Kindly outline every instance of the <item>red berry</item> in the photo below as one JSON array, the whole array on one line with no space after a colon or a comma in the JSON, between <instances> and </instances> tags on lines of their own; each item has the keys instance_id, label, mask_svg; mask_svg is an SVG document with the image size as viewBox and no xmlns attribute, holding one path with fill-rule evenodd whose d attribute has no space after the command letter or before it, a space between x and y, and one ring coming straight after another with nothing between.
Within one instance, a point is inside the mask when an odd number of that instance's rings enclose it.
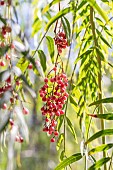
<instances>
[{"instance_id":1,"label":"red berry","mask_svg":"<svg viewBox=\"0 0 113 170\"><path fill-rule=\"evenodd\" d=\"M5 57L7 59L5 60L10 60L11 58L7 53Z\"/></svg>"},{"instance_id":2,"label":"red berry","mask_svg":"<svg viewBox=\"0 0 113 170\"><path fill-rule=\"evenodd\" d=\"M56 126L57 125L57 121L53 119L51 123L52 123L52 126Z\"/></svg>"},{"instance_id":3,"label":"red berry","mask_svg":"<svg viewBox=\"0 0 113 170\"><path fill-rule=\"evenodd\" d=\"M5 109L3 110L7 109L7 104L5 102L2 106L2 109Z\"/></svg>"},{"instance_id":4,"label":"red berry","mask_svg":"<svg viewBox=\"0 0 113 170\"><path fill-rule=\"evenodd\" d=\"M52 132L55 130L53 126L50 126L49 131L53 131Z\"/></svg>"},{"instance_id":5,"label":"red berry","mask_svg":"<svg viewBox=\"0 0 113 170\"><path fill-rule=\"evenodd\" d=\"M44 132L48 132L49 131L48 127L44 127L43 130Z\"/></svg>"},{"instance_id":6,"label":"red berry","mask_svg":"<svg viewBox=\"0 0 113 170\"><path fill-rule=\"evenodd\" d=\"M55 114L56 116L60 116L60 112L58 110Z\"/></svg>"},{"instance_id":7,"label":"red berry","mask_svg":"<svg viewBox=\"0 0 113 170\"><path fill-rule=\"evenodd\" d=\"M45 121L48 122L49 122L49 119L46 117Z\"/></svg>"},{"instance_id":8,"label":"red berry","mask_svg":"<svg viewBox=\"0 0 113 170\"><path fill-rule=\"evenodd\" d=\"M23 110L23 114L29 114L29 110L28 109L24 107Z\"/></svg>"},{"instance_id":9,"label":"red berry","mask_svg":"<svg viewBox=\"0 0 113 170\"><path fill-rule=\"evenodd\" d=\"M46 95L44 93L40 93L40 97L42 98Z\"/></svg>"},{"instance_id":10,"label":"red berry","mask_svg":"<svg viewBox=\"0 0 113 170\"><path fill-rule=\"evenodd\" d=\"M5 66L5 62L3 61L1 61L0 64L0 66L3 66L1 67Z\"/></svg>"},{"instance_id":11,"label":"red berry","mask_svg":"<svg viewBox=\"0 0 113 170\"><path fill-rule=\"evenodd\" d=\"M17 87L18 86L20 85L20 81L18 79L16 82Z\"/></svg>"},{"instance_id":12,"label":"red berry","mask_svg":"<svg viewBox=\"0 0 113 170\"><path fill-rule=\"evenodd\" d=\"M51 140L51 142L55 142L55 138L51 138L50 142Z\"/></svg>"},{"instance_id":13,"label":"red berry","mask_svg":"<svg viewBox=\"0 0 113 170\"><path fill-rule=\"evenodd\" d=\"M33 67L34 66L30 63L28 66L28 69L32 69Z\"/></svg>"},{"instance_id":14,"label":"red berry","mask_svg":"<svg viewBox=\"0 0 113 170\"><path fill-rule=\"evenodd\" d=\"M44 81L46 83L48 83L48 78L45 78Z\"/></svg>"},{"instance_id":15,"label":"red berry","mask_svg":"<svg viewBox=\"0 0 113 170\"><path fill-rule=\"evenodd\" d=\"M23 143L24 139L23 141L23 137L20 137L20 143Z\"/></svg>"},{"instance_id":16,"label":"red berry","mask_svg":"<svg viewBox=\"0 0 113 170\"><path fill-rule=\"evenodd\" d=\"M14 98L11 97L10 100L11 103L14 103Z\"/></svg>"},{"instance_id":17,"label":"red berry","mask_svg":"<svg viewBox=\"0 0 113 170\"><path fill-rule=\"evenodd\" d=\"M49 131L48 134L50 135L54 132L51 131Z\"/></svg>"},{"instance_id":18,"label":"red berry","mask_svg":"<svg viewBox=\"0 0 113 170\"><path fill-rule=\"evenodd\" d=\"M57 69L57 67L54 67L53 70L56 71Z\"/></svg>"},{"instance_id":19,"label":"red berry","mask_svg":"<svg viewBox=\"0 0 113 170\"><path fill-rule=\"evenodd\" d=\"M46 102L47 100L48 99L44 96L42 99L42 101Z\"/></svg>"},{"instance_id":20,"label":"red berry","mask_svg":"<svg viewBox=\"0 0 113 170\"><path fill-rule=\"evenodd\" d=\"M50 81L53 82L54 82L54 78L51 78Z\"/></svg>"},{"instance_id":21,"label":"red berry","mask_svg":"<svg viewBox=\"0 0 113 170\"><path fill-rule=\"evenodd\" d=\"M4 5L4 1L2 0L1 1L0 5L4 6L2 5Z\"/></svg>"},{"instance_id":22,"label":"red berry","mask_svg":"<svg viewBox=\"0 0 113 170\"><path fill-rule=\"evenodd\" d=\"M9 77L6 81L7 83L11 83L11 76L9 76Z\"/></svg>"},{"instance_id":23,"label":"red berry","mask_svg":"<svg viewBox=\"0 0 113 170\"><path fill-rule=\"evenodd\" d=\"M60 112L60 115L64 115L65 113L62 109Z\"/></svg>"},{"instance_id":24,"label":"red berry","mask_svg":"<svg viewBox=\"0 0 113 170\"><path fill-rule=\"evenodd\" d=\"M58 131L54 131L54 135L57 136L59 135L59 132Z\"/></svg>"}]
</instances>

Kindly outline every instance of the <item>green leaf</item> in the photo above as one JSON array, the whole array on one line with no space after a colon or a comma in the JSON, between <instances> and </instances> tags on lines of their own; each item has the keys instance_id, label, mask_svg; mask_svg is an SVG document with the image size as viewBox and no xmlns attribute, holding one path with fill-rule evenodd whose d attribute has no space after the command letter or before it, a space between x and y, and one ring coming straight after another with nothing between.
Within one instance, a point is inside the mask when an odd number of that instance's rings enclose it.
<instances>
[{"instance_id":1,"label":"green leaf","mask_svg":"<svg viewBox=\"0 0 113 170\"><path fill-rule=\"evenodd\" d=\"M38 34L38 32L42 27L42 21L38 18L40 17L37 17L34 22L32 28L32 36L34 36L37 32Z\"/></svg>"},{"instance_id":2,"label":"green leaf","mask_svg":"<svg viewBox=\"0 0 113 170\"><path fill-rule=\"evenodd\" d=\"M47 12L50 8L51 6L63 0L54 0L45 7L44 8L42 12L43 14Z\"/></svg>"},{"instance_id":3,"label":"green leaf","mask_svg":"<svg viewBox=\"0 0 113 170\"><path fill-rule=\"evenodd\" d=\"M90 116L96 118L104 119L109 120L113 120L113 113L109 113L105 114L87 114Z\"/></svg>"},{"instance_id":4,"label":"green leaf","mask_svg":"<svg viewBox=\"0 0 113 170\"><path fill-rule=\"evenodd\" d=\"M90 150L88 153L90 155L95 154L95 153L108 150L113 147L113 143L108 143L110 144L103 144Z\"/></svg>"},{"instance_id":5,"label":"green leaf","mask_svg":"<svg viewBox=\"0 0 113 170\"><path fill-rule=\"evenodd\" d=\"M95 170L99 168L109 161L111 158L109 157L105 158L103 158L98 161L95 163L89 168L87 169L90 170Z\"/></svg>"},{"instance_id":6,"label":"green leaf","mask_svg":"<svg viewBox=\"0 0 113 170\"><path fill-rule=\"evenodd\" d=\"M102 61L105 61L105 58L103 54L100 49L96 47L96 51L99 55L101 57Z\"/></svg>"},{"instance_id":7,"label":"green leaf","mask_svg":"<svg viewBox=\"0 0 113 170\"><path fill-rule=\"evenodd\" d=\"M60 159L62 162L65 156L65 151L63 150L60 155Z\"/></svg>"},{"instance_id":8,"label":"green leaf","mask_svg":"<svg viewBox=\"0 0 113 170\"><path fill-rule=\"evenodd\" d=\"M64 30L64 31L66 34L67 39L68 43L69 46L70 42L71 30L70 24L66 17L64 17L62 18L62 22Z\"/></svg>"},{"instance_id":9,"label":"green leaf","mask_svg":"<svg viewBox=\"0 0 113 170\"><path fill-rule=\"evenodd\" d=\"M8 51L9 47L10 46L5 45L7 46L1 47L0 48L0 56L2 56Z\"/></svg>"},{"instance_id":10,"label":"green leaf","mask_svg":"<svg viewBox=\"0 0 113 170\"><path fill-rule=\"evenodd\" d=\"M67 158L58 165L54 170L61 170L67 166L81 159L82 157L80 153L76 153L78 154L75 154Z\"/></svg>"},{"instance_id":11,"label":"green leaf","mask_svg":"<svg viewBox=\"0 0 113 170\"><path fill-rule=\"evenodd\" d=\"M59 150L62 142L63 142L64 138L64 134L62 133L61 133L58 138L57 143L57 147L56 145L57 152Z\"/></svg>"},{"instance_id":12,"label":"green leaf","mask_svg":"<svg viewBox=\"0 0 113 170\"><path fill-rule=\"evenodd\" d=\"M68 127L70 130L77 144L77 139L75 131L73 126L71 122L67 116L66 118L68 126Z\"/></svg>"},{"instance_id":13,"label":"green leaf","mask_svg":"<svg viewBox=\"0 0 113 170\"><path fill-rule=\"evenodd\" d=\"M113 97L109 98L105 98L100 100L98 100L90 104L89 107L94 105L98 105L102 103L113 103Z\"/></svg>"},{"instance_id":14,"label":"green leaf","mask_svg":"<svg viewBox=\"0 0 113 170\"><path fill-rule=\"evenodd\" d=\"M86 51L77 58L76 57L75 64L80 60L84 58L82 57L89 55L93 50L91 47L90 49Z\"/></svg>"},{"instance_id":15,"label":"green leaf","mask_svg":"<svg viewBox=\"0 0 113 170\"><path fill-rule=\"evenodd\" d=\"M3 24L6 25L6 19L2 18L1 14L0 16L0 22L1 20Z\"/></svg>"},{"instance_id":16,"label":"green leaf","mask_svg":"<svg viewBox=\"0 0 113 170\"><path fill-rule=\"evenodd\" d=\"M48 31L48 30L53 23L60 18L73 10L72 9L71 7L68 7L64 9L59 12L58 12L56 16L52 17L46 26L46 31Z\"/></svg>"},{"instance_id":17,"label":"green leaf","mask_svg":"<svg viewBox=\"0 0 113 170\"><path fill-rule=\"evenodd\" d=\"M84 8L84 5L88 2L86 0L82 0L80 4L77 9L78 10L80 10L83 6Z\"/></svg>"},{"instance_id":18,"label":"green leaf","mask_svg":"<svg viewBox=\"0 0 113 170\"><path fill-rule=\"evenodd\" d=\"M24 56L22 57L21 57L16 65L17 67L21 69L22 73L23 72L27 69L29 63Z\"/></svg>"},{"instance_id":19,"label":"green leaf","mask_svg":"<svg viewBox=\"0 0 113 170\"><path fill-rule=\"evenodd\" d=\"M58 131L59 131L62 125L64 119L64 115L61 115L58 120L58 124L57 127Z\"/></svg>"},{"instance_id":20,"label":"green leaf","mask_svg":"<svg viewBox=\"0 0 113 170\"><path fill-rule=\"evenodd\" d=\"M48 49L49 51L52 63L54 63L54 42L53 38L49 37L51 36L46 36Z\"/></svg>"},{"instance_id":21,"label":"green leaf","mask_svg":"<svg viewBox=\"0 0 113 170\"><path fill-rule=\"evenodd\" d=\"M38 54L40 59L40 62L44 72L46 71L46 57L43 51L42 50L38 50Z\"/></svg>"},{"instance_id":22,"label":"green leaf","mask_svg":"<svg viewBox=\"0 0 113 170\"><path fill-rule=\"evenodd\" d=\"M111 48L111 46L106 39L102 36L101 32L100 32L97 30L96 30L98 34L98 35L101 39L107 46Z\"/></svg>"},{"instance_id":23,"label":"green leaf","mask_svg":"<svg viewBox=\"0 0 113 170\"><path fill-rule=\"evenodd\" d=\"M23 81L25 84L26 85L31 88L32 88L32 83L29 81L28 76L29 75L23 76L25 75L20 75L19 77L22 81L23 79Z\"/></svg>"},{"instance_id":24,"label":"green leaf","mask_svg":"<svg viewBox=\"0 0 113 170\"><path fill-rule=\"evenodd\" d=\"M78 106L76 102L74 97L71 95L70 98L70 103L76 106L77 107Z\"/></svg>"},{"instance_id":25,"label":"green leaf","mask_svg":"<svg viewBox=\"0 0 113 170\"><path fill-rule=\"evenodd\" d=\"M100 137L108 135L113 135L113 129L104 129L106 130L102 130L96 133L87 140L86 143L87 144Z\"/></svg>"},{"instance_id":26,"label":"green leaf","mask_svg":"<svg viewBox=\"0 0 113 170\"><path fill-rule=\"evenodd\" d=\"M103 36L100 36L100 37L105 44L109 47L112 48L111 46L106 40Z\"/></svg>"}]
</instances>

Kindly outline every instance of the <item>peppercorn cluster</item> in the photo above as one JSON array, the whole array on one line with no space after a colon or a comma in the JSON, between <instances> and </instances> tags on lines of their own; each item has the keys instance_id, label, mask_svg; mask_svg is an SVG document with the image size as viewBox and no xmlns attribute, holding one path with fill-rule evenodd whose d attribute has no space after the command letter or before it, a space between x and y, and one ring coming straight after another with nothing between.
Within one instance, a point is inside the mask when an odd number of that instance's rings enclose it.
<instances>
[{"instance_id":1,"label":"peppercorn cluster","mask_svg":"<svg viewBox=\"0 0 113 170\"><path fill-rule=\"evenodd\" d=\"M57 49L59 54L63 53L62 52L62 49L65 49L68 45L67 39L66 38L66 34L64 32L60 32L58 33L57 33L54 39L55 43L56 46L57 44Z\"/></svg>"},{"instance_id":2,"label":"peppercorn cluster","mask_svg":"<svg viewBox=\"0 0 113 170\"><path fill-rule=\"evenodd\" d=\"M58 118L62 115L64 115L64 112L63 107L67 99L68 95L67 91L66 93L66 88L68 85L68 80L66 75L63 71L59 72L59 67L58 69L57 66L51 70L49 74L44 80L45 83L43 87L42 86L39 92L43 102L44 102L44 106L41 108L42 116L43 116L45 121L43 131L50 135L52 135L51 142L55 142L55 137L58 136L59 133L57 129L57 124Z\"/></svg>"}]
</instances>

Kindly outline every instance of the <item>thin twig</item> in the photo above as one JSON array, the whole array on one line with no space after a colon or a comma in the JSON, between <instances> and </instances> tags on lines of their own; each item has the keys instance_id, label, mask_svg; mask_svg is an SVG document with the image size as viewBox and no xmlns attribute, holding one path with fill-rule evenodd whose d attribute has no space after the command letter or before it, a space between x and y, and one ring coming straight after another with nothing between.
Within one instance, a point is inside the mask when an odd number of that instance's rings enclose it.
<instances>
[{"instance_id":1,"label":"thin twig","mask_svg":"<svg viewBox=\"0 0 113 170\"><path fill-rule=\"evenodd\" d=\"M73 18L72 31L70 41L70 45L69 49L68 58L67 60L65 72L67 72L68 67L69 63L70 57L72 46L72 44L74 33L75 22L77 9L78 3L78 1L77 1L75 9Z\"/></svg>"}]
</instances>

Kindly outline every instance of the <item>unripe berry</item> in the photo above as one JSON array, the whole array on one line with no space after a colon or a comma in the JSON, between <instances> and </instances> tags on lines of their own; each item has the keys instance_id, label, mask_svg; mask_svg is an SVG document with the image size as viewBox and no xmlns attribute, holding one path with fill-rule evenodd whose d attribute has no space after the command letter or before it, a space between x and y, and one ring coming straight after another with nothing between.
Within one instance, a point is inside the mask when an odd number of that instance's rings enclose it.
<instances>
[{"instance_id":1,"label":"unripe berry","mask_svg":"<svg viewBox=\"0 0 113 170\"><path fill-rule=\"evenodd\" d=\"M16 142L20 142L20 139L18 135L17 135L15 139Z\"/></svg>"},{"instance_id":2,"label":"unripe berry","mask_svg":"<svg viewBox=\"0 0 113 170\"><path fill-rule=\"evenodd\" d=\"M5 109L3 110L7 109L7 104L5 102L2 106L2 109Z\"/></svg>"},{"instance_id":3,"label":"unripe berry","mask_svg":"<svg viewBox=\"0 0 113 170\"><path fill-rule=\"evenodd\" d=\"M29 110L28 109L24 107L23 110L23 114L26 114L24 115L29 114Z\"/></svg>"},{"instance_id":4,"label":"unripe berry","mask_svg":"<svg viewBox=\"0 0 113 170\"><path fill-rule=\"evenodd\" d=\"M35 62L37 66L40 66L40 64L41 66L40 61L36 60L38 61Z\"/></svg>"}]
</instances>

